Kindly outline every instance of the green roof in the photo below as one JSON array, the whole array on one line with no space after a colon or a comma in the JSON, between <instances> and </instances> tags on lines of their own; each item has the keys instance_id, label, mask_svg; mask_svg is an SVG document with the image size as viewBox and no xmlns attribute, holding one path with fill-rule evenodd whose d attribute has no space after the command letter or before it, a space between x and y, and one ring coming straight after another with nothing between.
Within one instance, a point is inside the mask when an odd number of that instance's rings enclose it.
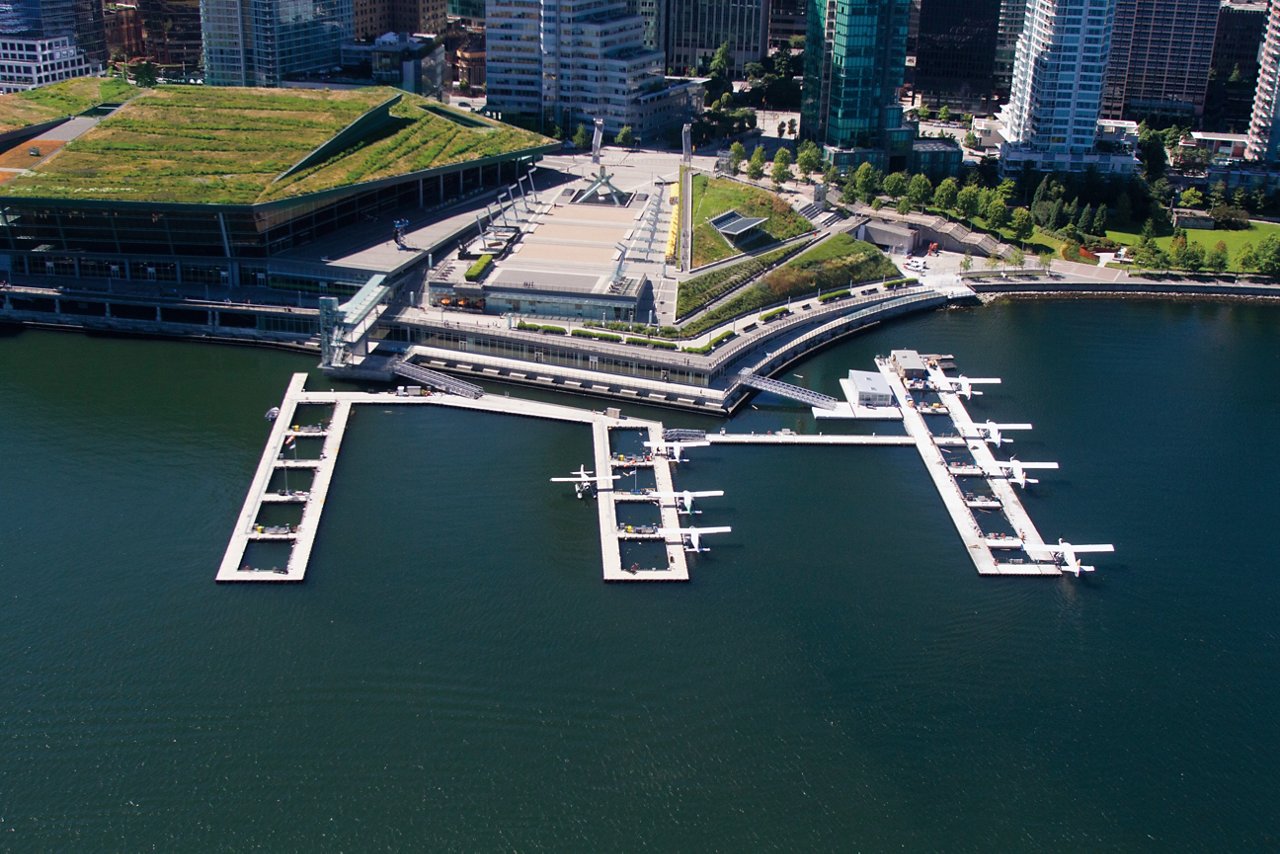
<instances>
[{"instance_id":1,"label":"green roof","mask_svg":"<svg viewBox=\"0 0 1280 854\"><path fill-rule=\"evenodd\" d=\"M164 86L137 97L43 163L4 186L6 196L176 203L252 204L279 200L520 151L548 150L553 140L387 87L350 90L266 89L192 86Z\"/></svg>"},{"instance_id":2,"label":"green roof","mask_svg":"<svg viewBox=\"0 0 1280 854\"><path fill-rule=\"evenodd\" d=\"M103 103L119 103L137 94L140 90L118 78L82 77L14 94L0 96L0 133L5 133L25 127L79 114Z\"/></svg>"}]
</instances>

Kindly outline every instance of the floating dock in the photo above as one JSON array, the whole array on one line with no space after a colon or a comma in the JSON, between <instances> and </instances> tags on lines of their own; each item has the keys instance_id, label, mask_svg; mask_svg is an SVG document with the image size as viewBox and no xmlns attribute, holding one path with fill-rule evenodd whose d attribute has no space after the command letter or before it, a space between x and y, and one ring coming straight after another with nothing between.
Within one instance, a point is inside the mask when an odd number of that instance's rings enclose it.
<instances>
[{"instance_id":1,"label":"floating dock","mask_svg":"<svg viewBox=\"0 0 1280 854\"><path fill-rule=\"evenodd\" d=\"M1045 543L1007 478L991 476L999 467L984 438L959 438L958 444L965 446L974 457L974 463L949 463L942 454L939 441L932 433L903 380L887 359L877 358L876 363L898 402L908 435L912 438L979 575L1035 576L1063 574L1057 563L1014 558L1007 561L996 560L995 550L1044 548ZM985 478L1000 509L1018 533L1018 537L997 537L986 534L972 514L975 507L990 508L993 502L964 492L956 481L959 476ZM981 435L957 393L948 390L953 386L935 363L927 367L931 383L960 437L977 437ZM938 407L930 407L927 414L938 414Z\"/></svg>"},{"instance_id":2,"label":"floating dock","mask_svg":"<svg viewBox=\"0 0 1280 854\"><path fill-rule=\"evenodd\" d=\"M611 473L615 464L652 466L660 491L674 492L671 460L655 455L652 460L612 460L609 432L612 428L645 431L650 441L661 442L663 426L660 422L624 418L561 405L488 394L475 398L447 394L422 394L419 389L378 393L363 392L305 391L306 374L295 374L291 379L216 576L217 582L300 582L304 578L352 406L360 404L401 405L431 405L584 424L591 427L597 474ZM682 542L665 542L666 565L657 567L622 567L620 539L641 539L619 528L612 487L606 483L596 490L604 581L689 581L689 568ZM288 542L291 551L286 566L258 567L248 565L244 559L250 542ZM306 469L314 471L311 488L306 491L268 492L272 475L276 469ZM258 526L259 513L264 504L302 505L302 520L296 526ZM299 405L331 405L334 411L326 429L292 430L293 419ZM288 436L322 438L324 444L318 459L296 459L283 457ZM680 527L675 507L659 507L663 527Z\"/></svg>"}]
</instances>

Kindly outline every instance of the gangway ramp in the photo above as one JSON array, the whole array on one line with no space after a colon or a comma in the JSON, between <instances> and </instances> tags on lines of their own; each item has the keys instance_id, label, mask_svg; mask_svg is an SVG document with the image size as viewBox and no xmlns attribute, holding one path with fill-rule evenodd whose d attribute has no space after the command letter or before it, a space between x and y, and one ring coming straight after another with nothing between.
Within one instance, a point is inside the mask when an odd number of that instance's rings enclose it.
<instances>
[{"instance_id":1,"label":"gangway ramp","mask_svg":"<svg viewBox=\"0 0 1280 854\"><path fill-rule=\"evenodd\" d=\"M739 372L739 381L752 388L802 402L814 407L832 411L836 410L840 402L835 398L813 390L755 374L749 369L744 369Z\"/></svg>"},{"instance_id":2,"label":"gangway ramp","mask_svg":"<svg viewBox=\"0 0 1280 854\"><path fill-rule=\"evenodd\" d=\"M484 388L437 371L404 361L399 361L392 366L392 371L399 376L416 381L437 390L471 399L479 399L485 394Z\"/></svg>"}]
</instances>

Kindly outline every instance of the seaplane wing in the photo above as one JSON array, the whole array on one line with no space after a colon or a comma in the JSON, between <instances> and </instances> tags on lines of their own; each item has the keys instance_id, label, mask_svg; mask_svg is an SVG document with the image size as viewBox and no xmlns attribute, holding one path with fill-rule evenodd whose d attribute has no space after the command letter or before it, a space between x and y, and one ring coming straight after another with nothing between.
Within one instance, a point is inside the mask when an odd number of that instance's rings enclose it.
<instances>
[{"instance_id":1,"label":"seaplane wing","mask_svg":"<svg viewBox=\"0 0 1280 854\"><path fill-rule=\"evenodd\" d=\"M657 499L668 500L691 498L723 497L725 493L721 490L709 490L705 491L656 492L647 493L652 497Z\"/></svg>"},{"instance_id":2,"label":"seaplane wing","mask_svg":"<svg viewBox=\"0 0 1280 854\"><path fill-rule=\"evenodd\" d=\"M1059 469L1059 464L1055 462L1019 462L1018 465L1022 468L1028 470L1055 470Z\"/></svg>"},{"instance_id":3,"label":"seaplane wing","mask_svg":"<svg viewBox=\"0 0 1280 854\"><path fill-rule=\"evenodd\" d=\"M977 425L981 427L994 428L1000 430L1029 430L1033 429L1033 425L1029 423L1000 423L988 422L984 425Z\"/></svg>"},{"instance_id":4,"label":"seaplane wing","mask_svg":"<svg viewBox=\"0 0 1280 854\"><path fill-rule=\"evenodd\" d=\"M657 533L667 536L687 536L726 533L731 533L732 528L728 526L717 526L715 527L692 527L670 528L659 528Z\"/></svg>"},{"instance_id":5,"label":"seaplane wing","mask_svg":"<svg viewBox=\"0 0 1280 854\"><path fill-rule=\"evenodd\" d=\"M1102 544L1076 545L1072 544L1069 549L1077 553L1113 553L1115 549L1113 544Z\"/></svg>"}]
</instances>

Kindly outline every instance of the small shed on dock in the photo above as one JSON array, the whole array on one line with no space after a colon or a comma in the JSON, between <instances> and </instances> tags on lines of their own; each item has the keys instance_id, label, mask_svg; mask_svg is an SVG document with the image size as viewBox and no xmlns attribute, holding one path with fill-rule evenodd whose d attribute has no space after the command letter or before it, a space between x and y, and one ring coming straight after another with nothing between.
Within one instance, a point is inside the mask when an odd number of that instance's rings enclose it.
<instances>
[{"instance_id":1,"label":"small shed on dock","mask_svg":"<svg viewBox=\"0 0 1280 854\"><path fill-rule=\"evenodd\" d=\"M883 407L892 406L894 402L892 392L887 382L880 373L856 370L849 370L849 377L850 383L855 393L854 405L870 407Z\"/></svg>"},{"instance_id":2,"label":"small shed on dock","mask_svg":"<svg viewBox=\"0 0 1280 854\"><path fill-rule=\"evenodd\" d=\"M905 379L922 379L927 378L927 367L923 359L917 351L911 350L893 350L890 359L896 368L899 375Z\"/></svg>"}]
</instances>

